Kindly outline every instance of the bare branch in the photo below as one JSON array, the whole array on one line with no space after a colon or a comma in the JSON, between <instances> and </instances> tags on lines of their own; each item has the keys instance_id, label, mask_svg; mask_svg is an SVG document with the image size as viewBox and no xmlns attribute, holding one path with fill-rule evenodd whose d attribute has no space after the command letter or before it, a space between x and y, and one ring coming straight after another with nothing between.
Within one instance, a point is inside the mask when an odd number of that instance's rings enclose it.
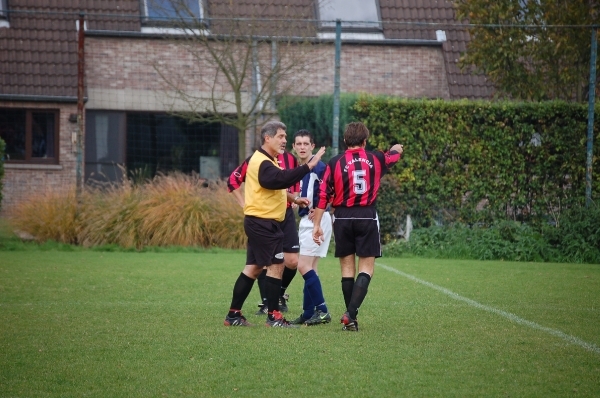
<instances>
[{"instance_id":1,"label":"bare branch","mask_svg":"<svg viewBox=\"0 0 600 398\"><path fill-rule=\"evenodd\" d=\"M269 21L258 18L210 19L210 27L206 20L198 20L183 0L161 0L161 4L170 1L177 14L177 26L181 34L166 37L173 50L174 62L157 62L152 66L164 84L163 96L170 102L170 112L193 122L217 122L234 127L239 131L240 161L245 157L245 132L277 112L273 109L274 99L286 95L300 95L305 91L320 62L313 61L320 58L306 55L316 50L313 30L281 20ZM255 15L260 16L268 10L269 4L265 4L262 8L255 10ZM228 5L231 16L236 15L236 3L232 1ZM258 55L253 61L253 51L257 51ZM254 69L260 72L253 74Z\"/></svg>"}]
</instances>

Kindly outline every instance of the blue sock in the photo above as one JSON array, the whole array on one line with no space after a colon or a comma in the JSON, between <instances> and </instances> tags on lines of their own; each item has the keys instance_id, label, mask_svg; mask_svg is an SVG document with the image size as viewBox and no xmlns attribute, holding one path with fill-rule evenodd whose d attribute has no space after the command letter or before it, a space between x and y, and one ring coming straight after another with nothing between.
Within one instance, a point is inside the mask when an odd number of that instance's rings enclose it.
<instances>
[{"instance_id":1,"label":"blue sock","mask_svg":"<svg viewBox=\"0 0 600 398\"><path fill-rule=\"evenodd\" d=\"M303 275L303 277L305 280L305 288L308 292L312 300L312 304L320 311L324 312L328 312L328 311L323 294L320 280L318 276L314 270L310 270L310 271Z\"/></svg>"},{"instance_id":2,"label":"blue sock","mask_svg":"<svg viewBox=\"0 0 600 398\"><path fill-rule=\"evenodd\" d=\"M309 293L305 282L305 285L303 291L303 312L302 316L305 320L309 319L313 316L315 311L314 309L315 307L312 301L312 299Z\"/></svg>"}]
</instances>

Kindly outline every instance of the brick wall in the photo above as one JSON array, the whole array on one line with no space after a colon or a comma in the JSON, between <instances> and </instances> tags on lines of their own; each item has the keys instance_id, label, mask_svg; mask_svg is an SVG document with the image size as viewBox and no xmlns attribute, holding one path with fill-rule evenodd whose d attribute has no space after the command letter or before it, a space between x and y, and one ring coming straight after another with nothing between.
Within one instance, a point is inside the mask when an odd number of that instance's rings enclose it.
<instances>
[{"instance_id":1,"label":"brick wall","mask_svg":"<svg viewBox=\"0 0 600 398\"><path fill-rule=\"evenodd\" d=\"M340 89L342 93L346 92L390 95L409 98L449 98L449 93L444 61L441 46L428 47L406 46L342 44L340 63ZM295 76L301 88L306 83L302 95L315 96L323 94L333 93L334 85L335 50L333 45L320 45L315 47L311 55L312 62L306 69Z\"/></svg>"},{"instance_id":2,"label":"brick wall","mask_svg":"<svg viewBox=\"0 0 600 398\"><path fill-rule=\"evenodd\" d=\"M216 87L216 92L231 91L222 73L215 78L215 66L200 52L192 54L178 44L164 40L131 38L89 38L86 43L86 79L88 89L126 92L130 90L165 90L169 88L159 73L168 74L179 88L200 93L209 93ZM427 46L372 45L342 44L340 85L342 92L364 92L374 94L383 94L414 98L450 98L441 46ZM288 76L282 80L278 89L304 95L315 96L333 92L335 49L332 43L313 45L279 46L279 54L286 65L293 65ZM270 46L266 44L259 49L261 71L266 74L270 68L271 58ZM249 93L251 80L247 77L244 88ZM140 104L131 103L129 109L140 109ZM239 46L238 53L246 51L245 46Z\"/></svg>"},{"instance_id":3,"label":"brick wall","mask_svg":"<svg viewBox=\"0 0 600 398\"><path fill-rule=\"evenodd\" d=\"M72 142L72 133L76 131L77 124L68 121L70 114L78 112L76 104L72 104L9 102L0 102L0 107L6 107L59 110L59 165L41 165L37 164L21 165L4 163L5 171L3 182L3 195L1 216L10 216L11 210L19 203L34 195L41 195L49 191L59 191L75 189L76 173L76 156Z\"/></svg>"}]
</instances>

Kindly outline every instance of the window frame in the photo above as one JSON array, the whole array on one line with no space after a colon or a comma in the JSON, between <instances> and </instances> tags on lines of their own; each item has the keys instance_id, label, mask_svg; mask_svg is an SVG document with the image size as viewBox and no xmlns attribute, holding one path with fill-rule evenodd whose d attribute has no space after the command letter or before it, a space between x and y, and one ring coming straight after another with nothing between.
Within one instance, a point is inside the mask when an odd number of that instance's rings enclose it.
<instances>
[{"instance_id":1,"label":"window frame","mask_svg":"<svg viewBox=\"0 0 600 398\"><path fill-rule=\"evenodd\" d=\"M154 18L149 16L148 6L148 2L154 0L141 0L140 3L141 10L140 11L142 19L142 26L147 27L176 27L181 24L176 21L181 21L177 18L167 19L162 19ZM205 0L192 0L198 3L199 10L199 14L200 14L197 18L199 24L201 24L205 27L207 26L206 19L206 7Z\"/></svg>"},{"instance_id":2,"label":"window frame","mask_svg":"<svg viewBox=\"0 0 600 398\"><path fill-rule=\"evenodd\" d=\"M374 33L382 33L383 29L381 11L379 0L369 0L373 2L376 8L377 16L377 21L374 20L374 26L358 26L350 24L344 24L342 20L342 32ZM316 15L318 22L318 27L320 31L325 32L331 32L336 30L335 22L333 24L330 22L324 23L321 19L321 2L315 2ZM377 26L375 27L375 23L376 22ZM362 2L366 0L361 0Z\"/></svg>"},{"instance_id":3,"label":"window frame","mask_svg":"<svg viewBox=\"0 0 600 398\"><path fill-rule=\"evenodd\" d=\"M45 164L54 165L59 164L60 142L60 109L36 108L8 108L2 107L1 110L25 111L25 159L4 159L5 164ZM32 129L33 123L33 113L49 113L54 114L54 149L52 157L41 158L32 156L33 146L33 133Z\"/></svg>"}]
</instances>

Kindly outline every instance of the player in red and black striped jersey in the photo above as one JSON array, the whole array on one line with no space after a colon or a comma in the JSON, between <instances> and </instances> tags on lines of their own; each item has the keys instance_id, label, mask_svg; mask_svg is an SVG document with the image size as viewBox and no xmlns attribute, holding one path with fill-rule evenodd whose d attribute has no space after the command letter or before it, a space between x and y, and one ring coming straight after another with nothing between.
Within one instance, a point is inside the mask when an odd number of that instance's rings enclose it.
<instances>
[{"instance_id":1,"label":"player in red and black striped jersey","mask_svg":"<svg viewBox=\"0 0 600 398\"><path fill-rule=\"evenodd\" d=\"M375 257L381 257L381 249L379 223L376 208L377 195L382 176L399 160L403 152L403 146L397 143L387 152L365 150L369 132L365 125L357 121L347 126L344 135L344 141L348 148L344 153L334 157L328 162L320 189L320 197L316 207L314 220L313 239L320 244L323 232L320 226L320 221L328 203L334 207L333 225L334 237L336 245L335 254L340 260L342 276L342 290L347 310L341 319L344 330L358 331L357 312L365 297L374 271ZM356 269L356 257L358 257L358 274L355 281Z\"/></svg>"},{"instance_id":2,"label":"player in red and black striped jersey","mask_svg":"<svg viewBox=\"0 0 600 398\"><path fill-rule=\"evenodd\" d=\"M286 294L286 290L297 273L299 242L294 213L292 208L293 198L297 197L300 190L300 182L298 182L287 189L288 193L288 198L285 219L281 227L284 234L284 263L285 267L283 273L281 291L279 302L281 312L287 312L287 300L289 296ZM240 165L233 171L227 181L228 191L232 193L242 208L244 207L244 197L239 189L245 180L249 161L252 156L250 156ZM267 314L267 303L265 285L266 267L258 277L257 281L261 298L257 315ZM286 151L282 154L278 154L277 159L278 165L283 169L292 169L298 167L298 162L294 155Z\"/></svg>"}]
</instances>

